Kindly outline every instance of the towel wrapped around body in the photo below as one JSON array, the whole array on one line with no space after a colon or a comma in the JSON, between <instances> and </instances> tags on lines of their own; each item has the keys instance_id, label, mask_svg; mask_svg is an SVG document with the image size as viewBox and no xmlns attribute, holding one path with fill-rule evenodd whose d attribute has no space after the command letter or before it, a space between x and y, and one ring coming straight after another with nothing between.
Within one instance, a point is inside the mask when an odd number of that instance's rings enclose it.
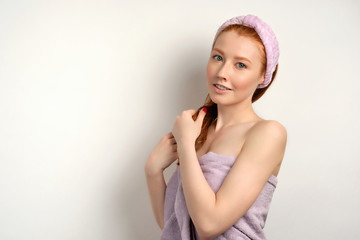
<instances>
[{"instance_id":1,"label":"towel wrapped around body","mask_svg":"<svg viewBox=\"0 0 360 240\"><path fill-rule=\"evenodd\" d=\"M200 239L191 221L187 208L181 182L180 170L178 166L176 170L172 175L167 185L165 197L164 212L164 227L161 236L161 240L185 240ZM263 230L269 209L272 197L276 187L278 179L273 174L268 180L261 192L254 203L240 219L226 231L213 239L216 240L239 240L243 239L248 240L267 240ZM216 194L236 159L236 157L217 154L213 152L209 152L198 158L203 173L209 185Z\"/></svg>"}]
</instances>

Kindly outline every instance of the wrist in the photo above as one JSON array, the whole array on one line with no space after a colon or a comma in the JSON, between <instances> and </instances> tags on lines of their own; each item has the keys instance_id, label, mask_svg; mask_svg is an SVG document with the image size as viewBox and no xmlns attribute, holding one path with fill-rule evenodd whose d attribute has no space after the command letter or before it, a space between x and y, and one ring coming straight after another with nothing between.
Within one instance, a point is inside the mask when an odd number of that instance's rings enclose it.
<instances>
[{"instance_id":1,"label":"wrist","mask_svg":"<svg viewBox=\"0 0 360 240\"><path fill-rule=\"evenodd\" d=\"M195 152L195 144L189 141L185 142L183 142L179 144L178 142L177 147L177 149L179 157L184 153L188 151L194 150Z\"/></svg>"},{"instance_id":2,"label":"wrist","mask_svg":"<svg viewBox=\"0 0 360 240\"><path fill-rule=\"evenodd\" d=\"M182 150L185 149L190 149L195 147L195 141L183 140L178 142L177 143L177 148Z\"/></svg>"}]
</instances>

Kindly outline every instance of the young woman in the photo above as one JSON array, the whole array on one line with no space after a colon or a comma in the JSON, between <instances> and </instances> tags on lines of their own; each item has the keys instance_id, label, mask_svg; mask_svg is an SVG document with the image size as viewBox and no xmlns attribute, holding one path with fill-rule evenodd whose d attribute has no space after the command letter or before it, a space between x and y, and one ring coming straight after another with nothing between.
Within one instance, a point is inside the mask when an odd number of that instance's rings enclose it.
<instances>
[{"instance_id":1,"label":"young woman","mask_svg":"<svg viewBox=\"0 0 360 240\"><path fill-rule=\"evenodd\" d=\"M252 104L263 95L275 78L278 66L279 48L275 35L268 25L255 15L247 15L232 18L223 23L216 33L207 67L207 81L208 95L203 106L197 109L184 111L176 118L172 131L162 137L149 156L145 165L145 171L153 212L159 226L162 230L161 239L266 239L263 229L272 197L278 181L277 177L285 151L287 139L287 132L284 126L276 120L265 120L258 116L252 108ZM166 186L162 171L178 159L178 166Z\"/></svg>"}]
</instances>

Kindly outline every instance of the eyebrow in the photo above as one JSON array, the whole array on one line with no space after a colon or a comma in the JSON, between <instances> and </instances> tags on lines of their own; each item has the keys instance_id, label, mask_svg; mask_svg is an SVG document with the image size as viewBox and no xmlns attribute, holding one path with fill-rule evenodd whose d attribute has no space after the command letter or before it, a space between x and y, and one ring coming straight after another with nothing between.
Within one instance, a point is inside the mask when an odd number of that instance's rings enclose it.
<instances>
[{"instance_id":1,"label":"eyebrow","mask_svg":"<svg viewBox=\"0 0 360 240\"><path fill-rule=\"evenodd\" d=\"M251 63L252 63L248 58L241 56L237 56L233 57L236 59L240 59L245 60ZM224 54L222 50L221 52L221 50L217 48L213 48L213 50L215 50L221 53L222 54Z\"/></svg>"}]
</instances>

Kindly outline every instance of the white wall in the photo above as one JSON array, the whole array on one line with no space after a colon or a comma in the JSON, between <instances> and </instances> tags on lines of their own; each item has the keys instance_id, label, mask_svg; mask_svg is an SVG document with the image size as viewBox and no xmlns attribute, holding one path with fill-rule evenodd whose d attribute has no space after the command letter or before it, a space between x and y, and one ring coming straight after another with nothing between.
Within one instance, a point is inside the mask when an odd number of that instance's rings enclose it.
<instances>
[{"instance_id":1,"label":"white wall","mask_svg":"<svg viewBox=\"0 0 360 240\"><path fill-rule=\"evenodd\" d=\"M288 143L282 167L265 228L268 238L273 240L360 239L360 228L358 217L360 213L360 151L358 147L360 114L359 110L360 2L356 1L223 1L153 1L132 3L121 1L12 1L0 1L0 239L75 240L158 239L160 234L152 214L143 171L144 162L162 135L171 130L176 116L183 110L200 106L206 98L205 70L213 37L220 24L231 17L250 13L257 15L271 25L277 35L280 46L279 70L276 81L267 92L254 106L258 114L265 119L276 119L288 129ZM171 173L170 168L166 173L167 179Z\"/></svg>"}]
</instances>

